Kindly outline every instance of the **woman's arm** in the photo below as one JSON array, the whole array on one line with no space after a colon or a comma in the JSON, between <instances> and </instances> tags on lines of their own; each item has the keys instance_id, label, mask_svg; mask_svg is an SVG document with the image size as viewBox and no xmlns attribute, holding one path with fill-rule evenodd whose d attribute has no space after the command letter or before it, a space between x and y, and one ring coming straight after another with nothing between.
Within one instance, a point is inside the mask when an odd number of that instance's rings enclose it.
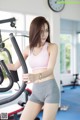
<instances>
[{"instance_id":1,"label":"woman's arm","mask_svg":"<svg viewBox=\"0 0 80 120\"><path fill-rule=\"evenodd\" d=\"M18 60L13 64L11 63L7 64L8 69L11 70L17 70L21 65L19 60ZM24 59L26 60L28 56L29 51L29 47L27 46L23 52L22 54Z\"/></svg>"}]
</instances>

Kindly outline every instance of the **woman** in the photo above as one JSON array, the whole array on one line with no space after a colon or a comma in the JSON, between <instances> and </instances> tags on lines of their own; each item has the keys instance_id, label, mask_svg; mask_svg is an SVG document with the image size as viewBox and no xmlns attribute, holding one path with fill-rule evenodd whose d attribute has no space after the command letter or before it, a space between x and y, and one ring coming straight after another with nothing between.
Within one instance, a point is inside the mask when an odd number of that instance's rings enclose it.
<instances>
[{"instance_id":1,"label":"woman","mask_svg":"<svg viewBox=\"0 0 80 120\"><path fill-rule=\"evenodd\" d=\"M26 47L23 53L23 56L25 60L27 59L32 69L32 73L23 74L23 81L26 82L27 80L27 84L32 82L34 83L33 86L32 93L27 103L26 104L24 109L20 118L20 120L34 120L44 105L43 114L43 120L55 120L57 111L59 106L59 90L55 80L54 73L54 68L56 61L58 50L58 48L56 44L50 42L50 29L48 21L43 17L41 16L34 18L31 23L30 27L29 36L29 46ZM8 68L12 70L17 70L20 66L20 62L18 61L14 64L10 64L9 63Z\"/></svg>"}]
</instances>

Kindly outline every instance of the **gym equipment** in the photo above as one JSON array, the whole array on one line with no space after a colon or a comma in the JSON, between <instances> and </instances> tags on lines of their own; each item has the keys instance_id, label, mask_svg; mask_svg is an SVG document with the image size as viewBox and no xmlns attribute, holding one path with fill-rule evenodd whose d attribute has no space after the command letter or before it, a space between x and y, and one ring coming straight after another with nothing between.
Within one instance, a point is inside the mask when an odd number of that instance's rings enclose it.
<instances>
[{"instance_id":1,"label":"gym equipment","mask_svg":"<svg viewBox=\"0 0 80 120\"><path fill-rule=\"evenodd\" d=\"M10 36L11 41L13 45L19 59L22 66L23 72L24 73L28 73L28 70L25 62L20 50L16 41L15 36L14 38L13 33L11 33ZM19 90L16 94L11 96L7 98L5 98L1 100L0 101L0 105L2 105L10 102L14 100L20 96L23 91L24 91L26 86L25 82L23 82L22 85ZM17 105L17 107L15 104L15 108L18 108L16 110L12 111L13 112L12 113L8 113L8 117L10 114L13 114L15 116L19 111L23 110L23 107L21 107ZM0 37L0 48L4 48L4 43L2 41L1 35ZM10 20L16 20L14 19L8 19L0 21L0 25L1 23L10 22ZM8 53L9 57L8 55L9 59L9 61L10 59L12 63L11 57L9 53L5 48L4 50ZM14 72L12 71L8 71L8 69L7 70L9 73L10 76L12 76L13 73L14 75ZM27 91L26 94L27 97L26 100L28 99L28 93L30 95L31 94L29 90L28 91L26 90ZM1 61L2 66L4 67L5 65L5 68L7 68L5 64L4 63L4 61ZM7 108L7 113L10 108L11 107L11 110L13 110L11 106L9 106L9 108ZM0 109L0 113L2 113L1 111L2 111L2 109L4 110L3 111L4 113L5 109L6 108L4 108ZM13 78L11 77L11 80L13 84L13 79L12 81ZM15 27L15 25L14 23L13 26L10 27ZM5 41L4 39L4 42L7 40L9 39L8 37ZM34 119L37 120L39 120L39 118ZM15 120L17 120L16 117ZM27 35L26 37L28 37ZM2 90L1 88L0 90Z\"/></svg>"},{"instance_id":2,"label":"gym equipment","mask_svg":"<svg viewBox=\"0 0 80 120\"><path fill-rule=\"evenodd\" d=\"M28 95L29 97L32 93L32 92L28 87L26 90L25 88L25 92L24 90L25 94L26 102L20 101L22 100L18 101L18 103L19 105L23 107L24 107L26 103L28 100Z\"/></svg>"},{"instance_id":3,"label":"gym equipment","mask_svg":"<svg viewBox=\"0 0 80 120\"><path fill-rule=\"evenodd\" d=\"M13 35L14 34L10 34L11 39L13 44L15 47L15 49L17 53L22 66L23 66L23 72L26 73L28 72L25 61L24 60L20 51L18 47L19 46L15 44L18 44L14 41L16 41ZM16 94L10 97L0 100L0 105L2 105L10 102L17 98L17 97L21 95L21 94L24 90L26 86L25 82L24 84L23 82L22 86ZM23 110L24 108L18 105L13 105L8 107L10 108L9 109L6 107L6 109L4 108L2 109L0 109L1 114L4 110L5 113L5 110L7 109L8 114L9 114L8 117L11 115L16 113L17 115L18 112ZM14 109L12 109L13 108L12 106L16 106L16 108ZM13 110L11 111L13 112L8 111L10 109L11 109ZM8 71L10 75L11 75L11 72ZM0 91L4 89L2 88L1 88ZM3 61L1 63L5 63ZM4 65L4 66L5 66L6 65ZM2 64L2 65L3 65L3 64Z\"/></svg>"},{"instance_id":4,"label":"gym equipment","mask_svg":"<svg viewBox=\"0 0 80 120\"><path fill-rule=\"evenodd\" d=\"M0 67L0 84L3 82L4 78L3 73Z\"/></svg>"},{"instance_id":5,"label":"gym equipment","mask_svg":"<svg viewBox=\"0 0 80 120\"><path fill-rule=\"evenodd\" d=\"M18 104L14 104L0 109L0 113L7 113L8 119L9 120L14 119L15 120L19 120L20 115L21 113L19 112L22 112L25 106L25 102L19 101ZM26 89L25 90L27 99L26 97L26 100L28 100L28 96L31 95L32 91L28 88ZM5 119L6 119L6 118L5 117Z\"/></svg>"},{"instance_id":6,"label":"gym equipment","mask_svg":"<svg viewBox=\"0 0 80 120\"><path fill-rule=\"evenodd\" d=\"M13 18L6 19L4 20L0 20L0 24L10 22L10 26L13 27L17 28L16 27L15 24L16 20L14 16Z\"/></svg>"},{"instance_id":7,"label":"gym equipment","mask_svg":"<svg viewBox=\"0 0 80 120\"><path fill-rule=\"evenodd\" d=\"M7 75L9 79L9 85L5 88L0 88L0 92L5 92L11 89L15 81L18 85L19 86L18 82L19 80L18 76L17 71L10 71L12 70L9 71L6 66L3 60L0 60L0 64L4 70L5 70ZM5 49L5 44L2 40L1 31L0 32L0 52L6 52L9 59L9 61L11 64L12 62L13 64L11 55L8 49L6 47ZM2 83L1 81L0 84ZM11 74L10 75L10 73L11 73Z\"/></svg>"},{"instance_id":8,"label":"gym equipment","mask_svg":"<svg viewBox=\"0 0 80 120\"><path fill-rule=\"evenodd\" d=\"M60 82L60 86L61 92L65 92L63 87L63 83L61 79Z\"/></svg>"},{"instance_id":9,"label":"gym equipment","mask_svg":"<svg viewBox=\"0 0 80 120\"><path fill-rule=\"evenodd\" d=\"M70 82L73 84L72 85L71 89L74 89L76 87L78 80L77 82L79 74L77 73L72 75L75 76L75 77L74 81Z\"/></svg>"},{"instance_id":10,"label":"gym equipment","mask_svg":"<svg viewBox=\"0 0 80 120\"><path fill-rule=\"evenodd\" d=\"M10 36L11 41L16 51L17 55L19 59L24 73L28 73L28 70L25 62L20 50L16 41L15 36L14 38L13 33L11 33ZM0 101L0 105L8 103L11 101L12 101L19 97L24 90L26 86L26 85L23 81L22 85L17 93L12 96L8 97L9 98L5 98L1 100ZM10 72L10 74L11 74L11 73Z\"/></svg>"},{"instance_id":11,"label":"gym equipment","mask_svg":"<svg viewBox=\"0 0 80 120\"><path fill-rule=\"evenodd\" d=\"M11 105L0 109L0 113L7 113L8 119L9 120L13 120L11 119L15 120L19 120L19 118L21 114L21 113L23 110L25 106L26 102L19 101L18 104ZM28 87L27 89L25 89L27 99L26 97L26 100L28 100L28 96L30 96L32 92ZM36 120L40 120L37 116L35 119ZM6 115L5 118L6 120Z\"/></svg>"},{"instance_id":12,"label":"gym equipment","mask_svg":"<svg viewBox=\"0 0 80 120\"><path fill-rule=\"evenodd\" d=\"M8 119L8 120L14 119L14 120L19 120L19 118L18 117L19 115L18 114L19 114L19 112L21 112L24 109L23 107L17 104L11 105L0 109L0 113L1 113L1 115L5 115L4 117L3 116L1 120L3 120L3 117L6 120ZM6 114L6 115L5 115Z\"/></svg>"},{"instance_id":13,"label":"gym equipment","mask_svg":"<svg viewBox=\"0 0 80 120\"><path fill-rule=\"evenodd\" d=\"M0 109L1 113L3 112L1 111L6 111L7 110L8 111L7 115L8 113L8 117L12 115L14 115L15 120L18 120L18 115L16 115L24 109L25 108L16 104L5 108ZM12 42L17 54L23 68L23 72L26 73L28 72L27 68L21 53L16 42L15 38L11 32L10 37ZM10 97L0 100L0 105L8 103L12 101L21 95L21 93L25 90L26 84L23 82L22 86L18 92L14 95ZM29 90L26 92L27 99L26 100L27 102L28 96L29 95L31 94ZM9 111L8 110L9 109L11 108L11 112ZM13 106L15 106L15 109L13 109ZM39 120L39 118L34 119L37 120ZM11 73L12 72L8 73L11 74Z\"/></svg>"},{"instance_id":14,"label":"gym equipment","mask_svg":"<svg viewBox=\"0 0 80 120\"><path fill-rule=\"evenodd\" d=\"M4 88L0 88L0 92L5 92L11 89L13 85L13 79L14 79L12 75L8 69L7 68L3 60L0 60L0 64L5 70L9 79L9 85L8 86Z\"/></svg>"}]
</instances>

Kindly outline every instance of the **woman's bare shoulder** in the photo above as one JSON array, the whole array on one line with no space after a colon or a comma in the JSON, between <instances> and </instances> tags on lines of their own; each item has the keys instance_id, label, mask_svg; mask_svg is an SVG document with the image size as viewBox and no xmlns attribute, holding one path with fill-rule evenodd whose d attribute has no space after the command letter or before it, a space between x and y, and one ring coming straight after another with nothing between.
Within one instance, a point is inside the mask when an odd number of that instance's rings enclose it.
<instances>
[{"instance_id":1,"label":"woman's bare shoulder","mask_svg":"<svg viewBox=\"0 0 80 120\"><path fill-rule=\"evenodd\" d=\"M58 49L58 45L55 43L50 43L49 42L48 47L50 50L54 49Z\"/></svg>"}]
</instances>

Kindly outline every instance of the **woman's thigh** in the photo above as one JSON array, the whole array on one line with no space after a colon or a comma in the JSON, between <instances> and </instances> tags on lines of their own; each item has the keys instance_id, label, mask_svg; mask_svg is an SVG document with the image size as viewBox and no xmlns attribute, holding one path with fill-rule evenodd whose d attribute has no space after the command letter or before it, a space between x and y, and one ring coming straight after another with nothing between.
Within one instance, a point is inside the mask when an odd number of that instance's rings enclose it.
<instances>
[{"instance_id":1,"label":"woman's thigh","mask_svg":"<svg viewBox=\"0 0 80 120\"><path fill-rule=\"evenodd\" d=\"M45 103L44 106L43 110L44 108L43 113L43 120L55 120L56 119L56 115L58 110L59 104L55 103Z\"/></svg>"},{"instance_id":2,"label":"woman's thigh","mask_svg":"<svg viewBox=\"0 0 80 120\"><path fill-rule=\"evenodd\" d=\"M28 101L27 104L26 104L24 109L21 115L20 120L34 120L40 111L42 107L42 105L31 101Z\"/></svg>"}]
</instances>

